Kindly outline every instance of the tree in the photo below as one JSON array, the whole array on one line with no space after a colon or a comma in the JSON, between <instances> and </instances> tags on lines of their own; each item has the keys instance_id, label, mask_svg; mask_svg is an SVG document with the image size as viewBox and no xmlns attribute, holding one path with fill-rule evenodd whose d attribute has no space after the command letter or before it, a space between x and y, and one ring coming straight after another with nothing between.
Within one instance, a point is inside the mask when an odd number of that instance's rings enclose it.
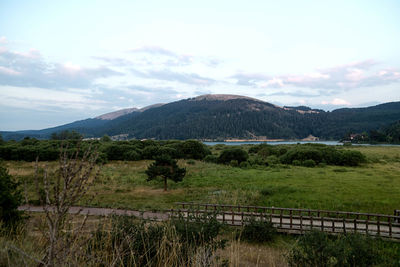
<instances>
[{"instance_id":1,"label":"tree","mask_svg":"<svg viewBox=\"0 0 400 267\"><path fill-rule=\"evenodd\" d=\"M103 135L103 137L99 140L102 142L110 142L113 140L107 135Z\"/></svg>"},{"instance_id":2,"label":"tree","mask_svg":"<svg viewBox=\"0 0 400 267\"><path fill-rule=\"evenodd\" d=\"M81 134L73 130L71 132L67 130L65 130L58 133L57 132L53 132L51 135L51 140L80 140L84 137Z\"/></svg>"},{"instance_id":3,"label":"tree","mask_svg":"<svg viewBox=\"0 0 400 267\"><path fill-rule=\"evenodd\" d=\"M4 224L6 226L14 226L16 222L18 222L21 218L21 213L18 209L18 207L22 202L22 196L21 192L18 187L19 183L13 180L12 176L8 172L6 168L0 165L0 219Z\"/></svg>"},{"instance_id":4,"label":"tree","mask_svg":"<svg viewBox=\"0 0 400 267\"><path fill-rule=\"evenodd\" d=\"M239 164L242 162L247 160L248 158L248 153L240 148L230 148L223 151L222 152L219 157L218 160L219 163L229 163L233 160L236 160L238 163Z\"/></svg>"},{"instance_id":5,"label":"tree","mask_svg":"<svg viewBox=\"0 0 400 267\"><path fill-rule=\"evenodd\" d=\"M146 171L148 177L148 181L155 179L160 176L164 179L164 191L167 191L167 179L174 180L172 181L177 182L182 181L186 173L186 168L181 168L177 165L177 161L173 159L168 155L163 154L155 158L155 162L150 165Z\"/></svg>"},{"instance_id":6,"label":"tree","mask_svg":"<svg viewBox=\"0 0 400 267\"><path fill-rule=\"evenodd\" d=\"M43 180L43 187L45 195L44 206L45 215L46 215L47 228L44 232L47 245L45 256L40 262L45 266L53 266L78 265L70 262L70 261L78 258L79 253L82 253L81 246L88 240L82 240L82 230L86 222L87 214L81 225L77 228L73 227L73 218L69 213L72 206L77 205L88 192L89 188L98 176L100 170L96 165L98 155L97 150L92 150L91 147L81 153L79 143L74 153L70 154L67 147L61 145L59 160L59 169L53 173L48 173L47 168L44 169ZM79 214L82 210L78 210L75 215ZM75 229L72 231L65 231L68 229Z\"/></svg>"}]
</instances>

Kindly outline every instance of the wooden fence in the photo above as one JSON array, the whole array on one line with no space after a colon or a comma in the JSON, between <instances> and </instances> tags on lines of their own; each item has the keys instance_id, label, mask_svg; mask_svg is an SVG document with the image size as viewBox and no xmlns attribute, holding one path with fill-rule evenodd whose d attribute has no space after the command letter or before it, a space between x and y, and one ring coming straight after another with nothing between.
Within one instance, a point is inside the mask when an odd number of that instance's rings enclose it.
<instances>
[{"instance_id":1,"label":"wooden fence","mask_svg":"<svg viewBox=\"0 0 400 267\"><path fill-rule=\"evenodd\" d=\"M191 203L180 202L176 204L181 208L170 210L172 216L196 217L213 214L219 222L235 226L240 226L246 223L252 218L256 220L263 220L270 221L280 232L301 233L312 230L319 230L334 234L338 233L355 232L369 235L395 239L400 239L400 210L396 210L393 215L338 211L289 208L247 206Z\"/></svg>"}]
</instances>

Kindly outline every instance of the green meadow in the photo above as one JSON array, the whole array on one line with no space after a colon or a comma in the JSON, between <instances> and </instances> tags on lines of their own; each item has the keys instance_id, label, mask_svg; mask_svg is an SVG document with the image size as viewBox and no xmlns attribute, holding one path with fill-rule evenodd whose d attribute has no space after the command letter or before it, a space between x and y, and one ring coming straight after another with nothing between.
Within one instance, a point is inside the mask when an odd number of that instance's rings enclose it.
<instances>
[{"instance_id":1,"label":"green meadow","mask_svg":"<svg viewBox=\"0 0 400 267\"><path fill-rule=\"evenodd\" d=\"M243 168L192 160L178 160L178 166L186 168L187 173L182 182L176 183L168 180L168 191L164 193L162 180L146 182L145 170L152 161L148 160L134 161L111 161L101 167L100 174L91 188L87 198L79 204L91 206L148 210L166 209L174 207L176 202L189 201L211 203L270 206L351 211L392 214L394 209L400 209L400 146L352 146L345 149L358 150L367 156L367 162L358 167L330 166L318 166L313 168L298 166L278 164L270 166L257 166ZM6 161L10 173L20 181L24 188L25 194L30 201L38 200L38 196L35 192L35 163L18 161ZM50 172L57 167L58 162L39 162L39 174L46 165ZM222 147L210 147L214 155L218 154Z\"/></svg>"}]
</instances>

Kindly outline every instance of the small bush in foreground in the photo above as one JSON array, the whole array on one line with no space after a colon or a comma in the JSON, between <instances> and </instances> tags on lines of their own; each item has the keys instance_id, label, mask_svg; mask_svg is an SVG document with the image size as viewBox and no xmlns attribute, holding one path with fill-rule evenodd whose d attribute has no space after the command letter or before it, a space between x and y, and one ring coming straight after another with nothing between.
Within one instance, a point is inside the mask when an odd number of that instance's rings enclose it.
<instances>
[{"instance_id":1,"label":"small bush in foreground","mask_svg":"<svg viewBox=\"0 0 400 267\"><path fill-rule=\"evenodd\" d=\"M6 168L0 165L0 221L7 227L14 227L21 219L21 213L18 209L18 207L22 202L22 196L21 192L18 187L19 183L14 180Z\"/></svg>"},{"instance_id":2,"label":"small bush in foreground","mask_svg":"<svg viewBox=\"0 0 400 267\"><path fill-rule=\"evenodd\" d=\"M341 235L337 237L330 236L326 233L318 231L314 231L304 235L299 238L294 246L288 253L287 258L289 266L371 266L380 263L382 260L381 253L377 247L377 241L369 237L358 234L353 234Z\"/></svg>"},{"instance_id":3,"label":"small bush in foreground","mask_svg":"<svg viewBox=\"0 0 400 267\"><path fill-rule=\"evenodd\" d=\"M251 242L260 243L269 241L273 240L276 234L276 230L273 226L271 222L262 220L257 220L253 218L251 218L245 225L243 228L241 235L242 239Z\"/></svg>"}]
</instances>

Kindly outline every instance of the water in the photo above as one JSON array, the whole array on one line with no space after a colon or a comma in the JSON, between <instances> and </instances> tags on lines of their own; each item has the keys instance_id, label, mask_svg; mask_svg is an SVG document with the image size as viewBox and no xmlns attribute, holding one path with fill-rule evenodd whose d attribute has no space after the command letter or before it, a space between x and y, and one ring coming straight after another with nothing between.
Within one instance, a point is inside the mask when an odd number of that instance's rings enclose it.
<instances>
[{"instance_id":1,"label":"water","mask_svg":"<svg viewBox=\"0 0 400 267\"><path fill-rule=\"evenodd\" d=\"M253 145L262 144L274 145L291 144L302 144L311 143L316 144L335 145L343 145L343 143L338 141L267 141L269 142L261 141L253 141L233 142L224 142L226 141L218 142L206 142L205 140L204 144L213 146L214 145L220 144L229 145L238 145L255 144Z\"/></svg>"},{"instance_id":2,"label":"water","mask_svg":"<svg viewBox=\"0 0 400 267\"><path fill-rule=\"evenodd\" d=\"M205 140L204 144L212 146L214 145L221 144L235 146L235 145L239 145L254 144L254 145L261 144L276 145L289 144L305 144L309 143L316 144L322 144L335 146L338 145L343 145L343 143L339 141L271 141L267 142L261 141L253 141L233 142L206 142ZM363 146L400 146L400 145L396 144L354 144L352 145Z\"/></svg>"}]
</instances>

